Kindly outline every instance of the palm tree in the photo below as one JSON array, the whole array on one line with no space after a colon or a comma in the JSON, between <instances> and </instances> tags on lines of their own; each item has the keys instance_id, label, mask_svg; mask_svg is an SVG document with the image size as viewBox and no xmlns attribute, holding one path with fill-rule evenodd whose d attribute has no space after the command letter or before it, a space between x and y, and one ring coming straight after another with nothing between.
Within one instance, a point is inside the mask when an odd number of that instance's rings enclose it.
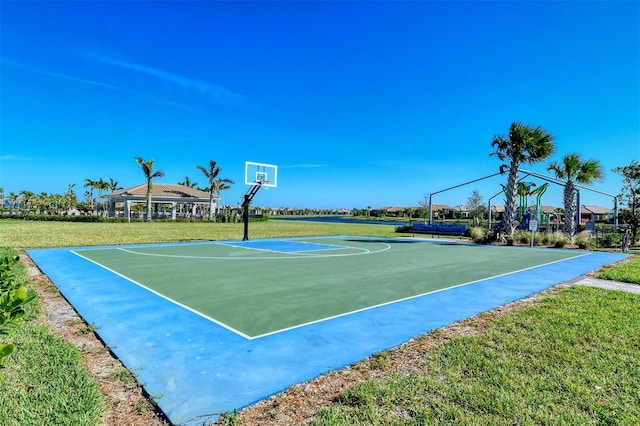
<instances>
[{"instance_id":1,"label":"palm tree","mask_svg":"<svg viewBox=\"0 0 640 426\"><path fill-rule=\"evenodd\" d=\"M109 178L108 187L109 191L110 189L112 193L113 192L117 190L121 189L123 188L119 186L119 183L112 178Z\"/></svg>"},{"instance_id":2,"label":"palm tree","mask_svg":"<svg viewBox=\"0 0 640 426\"><path fill-rule=\"evenodd\" d=\"M12 211L16 211L16 206L18 202L19 196L19 194L17 194L14 192L10 192L9 195L9 199L11 206Z\"/></svg>"},{"instance_id":3,"label":"palm tree","mask_svg":"<svg viewBox=\"0 0 640 426\"><path fill-rule=\"evenodd\" d=\"M195 167L199 170L206 176L209 184L210 203L209 214L209 220L215 221L215 215L213 199L214 195L219 195L221 190L229 189L234 182L232 180L225 178L218 178L221 171L214 160L210 160L208 169L202 166L198 165Z\"/></svg>"},{"instance_id":4,"label":"palm tree","mask_svg":"<svg viewBox=\"0 0 640 426\"><path fill-rule=\"evenodd\" d=\"M97 198L98 204L98 210L100 210L100 206L102 202L101 200L103 196L103 191L107 191L109 188L109 183L100 178L99 180L94 182L95 188L98 192Z\"/></svg>"},{"instance_id":5,"label":"palm tree","mask_svg":"<svg viewBox=\"0 0 640 426\"><path fill-rule=\"evenodd\" d=\"M37 204L37 213L42 213L43 215L45 211L50 211L54 204L51 195L45 192L43 192L38 195L34 196Z\"/></svg>"},{"instance_id":6,"label":"palm tree","mask_svg":"<svg viewBox=\"0 0 640 426\"><path fill-rule=\"evenodd\" d=\"M496 150L489 155L496 156L502 161L509 161L509 165L503 164L500 168L501 172L509 171L506 190L505 211L505 231L508 236L512 236L516 228L516 221L515 217L518 194L518 175L520 165L524 163L530 164L542 161L552 155L555 149L554 138L550 133L540 127L534 127L515 122L510 125L508 136L494 136L491 144Z\"/></svg>"},{"instance_id":7,"label":"palm tree","mask_svg":"<svg viewBox=\"0 0 640 426\"><path fill-rule=\"evenodd\" d=\"M90 179L91 178L86 178L85 181L84 187L87 188L88 186L89 190L88 193L91 210L93 210L93 191L97 182Z\"/></svg>"},{"instance_id":8,"label":"palm tree","mask_svg":"<svg viewBox=\"0 0 640 426\"><path fill-rule=\"evenodd\" d=\"M25 212L30 212L31 208L31 202L34 200L36 195L32 192L27 190L23 190L19 192L22 199L23 205L23 209L26 208Z\"/></svg>"},{"instance_id":9,"label":"palm tree","mask_svg":"<svg viewBox=\"0 0 640 426\"><path fill-rule=\"evenodd\" d=\"M77 184L73 183L72 184L68 184L67 187L68 187L67 192L64 197L64 206L67 211L71 210L71 209L76 207L77 203L77 197L73 188L73 187Z\"/></svg>"},{"instance_id":10,"label":"palm tree","mask_svg":"<svg viewBox=\"0 0 640 426\"><path fill-rule=\"evenodd\" d=\"M151 159L147 161L139 157L135 157L135 161L140 165L145 176L147 180L146 205L147 203L146 221L152 221L151 206L152 180L153 178L160 177L164 177L164 171L159 171L153 172L153 164L155 160Z\"/></svg>"},{"instance_id":11,"label":"palm tree","mask_svg":"<svg viewBox=\"0 0 640 426\"><path fill-rule=\"evenodd\" d=\"M178 182L178 186L179 185L185 186L191 188L195 188L197 187L197 183L196 182L192 182L188 176L185 176L185 178L184 182Z\"/></svg>"},{"instance_id":12,"label":"palm tree","mask_svg":"<svg viewBox=\"0 0 640 426\"><path fill-rule=\"evenodd\" d=\"M565 231L573 241L577 229L576 214L577 209L576 202L576 183L588 185L596 181L600 181L604 176L602 165L596 159L590 159L583 161L578 153L571 153L564 156L560 162L554 162L550 164L547 170L554 172L557 179L565 181L563 193L563 201L565 212Z\"/></svg>"}]
</instances>

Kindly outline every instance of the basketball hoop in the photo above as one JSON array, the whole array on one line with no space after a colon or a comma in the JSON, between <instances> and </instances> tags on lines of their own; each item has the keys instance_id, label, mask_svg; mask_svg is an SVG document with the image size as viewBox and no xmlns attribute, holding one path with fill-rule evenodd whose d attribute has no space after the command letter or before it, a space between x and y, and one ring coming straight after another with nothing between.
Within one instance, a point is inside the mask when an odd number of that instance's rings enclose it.
<instances>
[{"instance_id":1,"label":"basketball hoop","mask_svg":"<svg viewBox=\"0 0 640 426\"><path fill-rule=\"evenodd\" d=\"M245 184L250 186L249 190L245 193L243 203L244 229L244 234L243 241L248 241L249 212L249 205L259 190L263 188L267 190L271 187L277 187L277 166L269 164L252 162L247 161L245 164Z\"/></svg>"}]
</instances>

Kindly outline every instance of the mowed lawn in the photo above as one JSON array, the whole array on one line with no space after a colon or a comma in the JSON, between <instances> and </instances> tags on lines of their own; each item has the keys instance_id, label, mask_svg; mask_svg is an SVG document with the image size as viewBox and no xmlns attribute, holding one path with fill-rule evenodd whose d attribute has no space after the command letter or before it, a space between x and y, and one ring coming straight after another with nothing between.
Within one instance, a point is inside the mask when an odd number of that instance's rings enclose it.
<instances>
[{"instance_id":1,"label":"mowed lawn","mask_svg":"<svg viewBox=\"0 0 640 426\"><path fill-rule=\"evenodd\" d=\"M423 355L422 371L410 374L392 374L381 380L367 381L345 391L333 406L324 408L314 420L315 425L382 424L386 425L443 424L640 424L640 296L621 292L579 287L561 291L559 295L546 297L536 305L514 313L500 316L480 335L458 337ZM45 313L34 305L27 321L11 336L2 336L2 342L20 342L18 352L6 359L0 382L0 425L38 424L74 424L99 425L104 410L94 382L82 366L81 358L76 350L47 330ZM0 220L0 244L11 249L144 243L170 241L242 239L242 224L179 223L55 223ZM250 238L319 235L350 235L395 236L393 226L273 222L250 224ZM626 267L625 275L638 280L640 270ZM55 401L56 407L65 407L60 413L43 401ZM241 416L225 418L244 424Z\"/></svg>"},{"instance_id":2,"label":"mowed lawn","mask_svg":"<svg viewBox=\"0 0 640 426\"><path fill-rule=\"evenodd\" d=\"M84 223L7 220L0 220L0 245L22 249L130 244L212 240L241 240L243 236L243 223L181 222ZM331 235L343 235L393 237L398 236L393 225L341 224L276 220L263 222L252 222L249 226L249 239L280 237Z\"/></svg>"}]
</instances>

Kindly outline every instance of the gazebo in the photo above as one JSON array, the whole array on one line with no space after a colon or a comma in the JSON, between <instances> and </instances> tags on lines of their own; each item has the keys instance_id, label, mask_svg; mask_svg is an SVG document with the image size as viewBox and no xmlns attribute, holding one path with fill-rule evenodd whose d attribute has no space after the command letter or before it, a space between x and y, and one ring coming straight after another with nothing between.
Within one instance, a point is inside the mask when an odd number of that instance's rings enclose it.
<instances>
[{"instance_id":1,"label":"gazebo","mask_svg":"<svg viewBox=\"0 0 640 426\"><path fill-rule=\"evenodd\" d=\"M152 206L152 210L157 213L160 205L166 204L171 206L171 220L175 220L177 216L178 206L188 205L191 210L190 214L195 216L197 205L208 205L210 201L210 194L200 190L182 185L165 184L155 183L152 186L151 198ZM129 221L131 218L131 207L132 203L146 203L147 183L140 185L115 191L107 196L109 203L108 213L110 217L116 217L116 203L124 203L124 215ZM213 209L219 204L220 196L213 196Z\"/></svg>"}]
</instances>

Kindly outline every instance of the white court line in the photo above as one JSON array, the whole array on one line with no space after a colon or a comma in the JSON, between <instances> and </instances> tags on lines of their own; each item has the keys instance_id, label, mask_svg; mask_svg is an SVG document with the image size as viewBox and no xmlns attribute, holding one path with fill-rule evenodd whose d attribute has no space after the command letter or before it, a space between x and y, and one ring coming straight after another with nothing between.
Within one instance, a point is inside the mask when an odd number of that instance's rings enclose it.
<instances>
[{"instance_id":1,"label":"white court line","mask_svg":"<svg viewBox=\"0 0 640 426\"><path fill-rule=\"evenodd\" d=\"M158 296L183 308L224 328L246 339L250 340L254 339L252 337L243 333L242 332L231 327L226 324L208 316L177 301L138 282L112 269L107 267L80 254L73 250L70 252L116 275Z\"/></svg>"},{"instance_id":2,"label":"white court line","mask_svg":"<svg viewBox=\"0 0 640 426\"><path fill-rule=\"evenodd\" d=\"M378 250L371 250L363 248L348 246L342 246L346 249L350 249L361 250L361 252L352 253L330 254L319 254L306 252L294 253L292 255L249 257L208 256L197 256L175 255L151 253L146 253L123 248L115 248L115 250L123 251L135 255L155 257L173 258L196 259L227 260L232 260L236 261L243 260L273 260L290 259L313 258L325 258L342 257L355 256L380 253L391 249L391 245L386 243L382 243L384 247ZM270 252L270 250L261 250L264 251ZM247 248L238 246L238 248Z\"/></svg>"},{"instance_id":3,"label":"white court line","mask_svg":"<svg viewBox=\"0 0 640 426\"><path fill-rule=\"evenodd\" d=\"M307 254L304 252L323 251L342 249L352 248L354 247L314 243L302 241L295 241L296 244L311 244L319 246L319 244L328 248L320 248L310 249L295 251L296 250L288 251L283 251L257 247L246 244L246 245L229 242L218 242L214 244L236 248L239 248L248 250L252 250L270 252L275 253L298 254ZM290 242L293 240L267 240L270 242Z\"/></svg>"}]
</instances>

